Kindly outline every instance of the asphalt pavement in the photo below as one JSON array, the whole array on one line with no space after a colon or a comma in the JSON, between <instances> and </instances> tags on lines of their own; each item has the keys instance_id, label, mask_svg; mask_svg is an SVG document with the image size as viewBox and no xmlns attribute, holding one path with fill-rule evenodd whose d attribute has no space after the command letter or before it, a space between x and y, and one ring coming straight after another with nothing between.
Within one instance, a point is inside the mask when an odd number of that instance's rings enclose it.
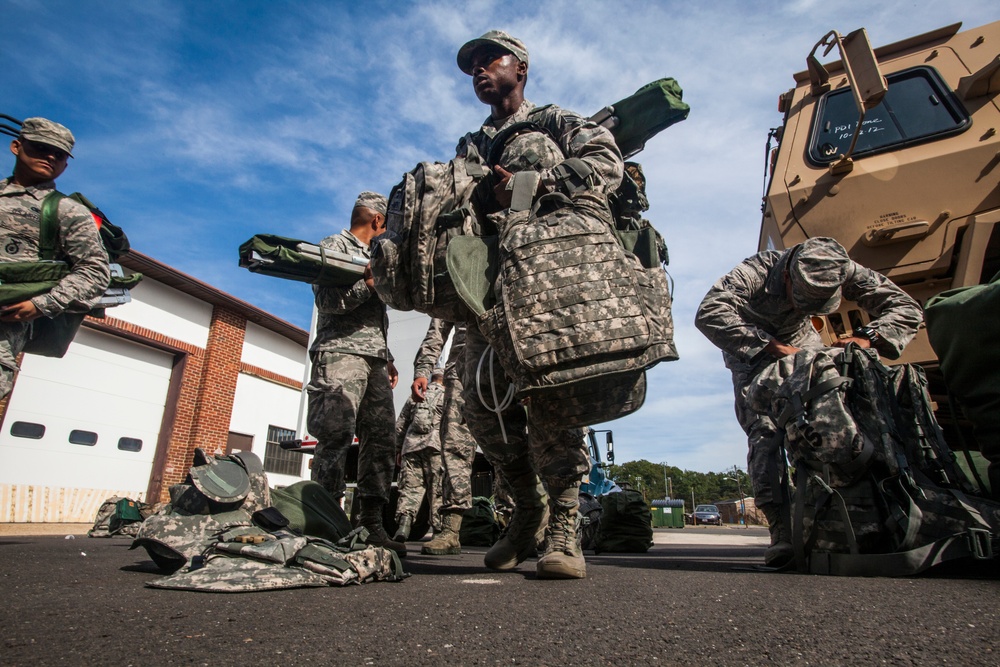
<instances>
[{"instance_id":1,"label":"asphalt pavement","mask_svg":"<svg viewBox=\"0 0 1000 667\"><path fill-rule=\"evenodd\" d=\"M997 611L1000 593L998 573L961 569L907 579L836 578L758 571L767 542L765 528L656 529L654 546L645 554L587 554L588 578L574 581L536 580L533 560L511 573L492 573L482 566L483 548L466 548L460 556L421 556L416 542L404 564L412 576L403 582L237 594L210 594L151 589L143 585L161 576L143 550L129 550L129 539L14 535L0 536L0 665L391 665L993 665L1000 664Z\"/></svg>"}]
</instances>

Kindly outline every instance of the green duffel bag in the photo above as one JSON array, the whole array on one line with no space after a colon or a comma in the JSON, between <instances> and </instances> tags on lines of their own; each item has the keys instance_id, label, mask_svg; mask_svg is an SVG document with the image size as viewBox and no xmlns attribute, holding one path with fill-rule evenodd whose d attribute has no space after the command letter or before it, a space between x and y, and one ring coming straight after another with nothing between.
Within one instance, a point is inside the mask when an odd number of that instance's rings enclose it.
<instances>
[{"instance_id":1,"label":"green duffel bag","mask_svg":"<svg viewBox=\"0 0 1000 667\"><path fill-rule=\"evenodd\" d=\"M40 260L32 262L18 262L0 263L0 306L24 301L49 291L70 271L67 262L51 260Z\"/></svg>"},{"instance_id":2,"label":"green duffel bag","mask_svg":"<svg viewBox=\"0 0 1000 667\"><path fill-rule=\"evenodd\" d=\"M674 78L663 78L643 86L632 95L598 112L590 119L606 127L611 131L624 158L627 159L643 150L647 141L666 128L687 118L690 110L689 105L682 101L683 90Z\"/></svg>"},{"instance_id":3,"label":"green duffel bag","mask_svg":"<svg viewBox=\"0 0 1000 667\"><path fill-rule=\"evenodd\" d=\"M1000 277L1000 272L987 283L944 291L928 300L925 307L928 338L940 362L940 368L950 392L959 400L975 427L975 433L981 445L996 447L1000 444L1000 344Z\"/></svg>"},{"instance_id":4,"label":"green duffel bag","mask_svg":"<svg viewBox=\"0 0 1000 667\"><path fill-rule=\"evenodd\" d=\"M349 286L361 280L369 259L324 248L320 245L270 234L258 234L241 244L239 251L239 265L255 273L322 286Z\"/></svg>"},{"instance_id":5,"label":"green duffel bag","mask_svg":"<svg viewBox=\"0 0 1000 667\"><path fill-rule=\"evenodd\" d=\"M353 529L349 519L337 500L319 483L307 479L284 488L271 490L271 504L288 519L288 528L303 535L322 538L335 542L349 534Z\"/></svg>"}]
</instances>

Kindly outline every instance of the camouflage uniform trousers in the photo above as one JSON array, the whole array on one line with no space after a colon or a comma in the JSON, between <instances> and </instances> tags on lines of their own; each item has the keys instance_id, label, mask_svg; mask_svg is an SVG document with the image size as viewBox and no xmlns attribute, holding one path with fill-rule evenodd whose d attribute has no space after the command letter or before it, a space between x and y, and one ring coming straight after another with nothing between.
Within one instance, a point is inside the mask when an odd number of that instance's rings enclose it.
<instances>
[{"instance_id":1,"label":"camouflage uniform trousers","mask_svg":"<svg viewBox=\"0 0 1000 667\"><path fill-rule=\"evenodd\" d=\"M438 450L428 447L407 454L402 457L398 486L399 494L396 511L397 515L405 514L412 518L416 517L426 494L429 504L429 516L436 531L440 529L439 509L441 504L442 464L441 454Z\"/></svg>"},{"instance_id":2,"label":"camouflage uniform trousers","mask_svg":"<svg viewBox=\"0 0 1000 667\"><path fill-rule=\"evenodd\" d=\"M558 414L536 413L516 403L503 410L499 416L482 404L476 387L477 369L480 359L488 347L487 341L477 328L470 326L467 332L465 359L464 415L477 443L494 466L508 482L514 484L526 474L536 474L548 489L562 489L577 485L591 467L583 436L583 428L560 428ZM496 360L491 373L488 353L479 377L483 398L492 402L494 394L502 400L510 383ZM495 385L495 394L491 384L491 376Z\"/></svg>"},{"instance_id":3,"label":"camouflage uniform trousers","mask_svg":"<svg viewBox=\"0 0 1000 667\"><path fill-rule=\"evenodd\" d=\"M747 468L757 506L781 504L783 496L781 489L787 474L782 445L782 435L772 419L751 409L747 401L747 393L753 378L744 378L734 373L735 401L735 410L738 422L748 437L748 449Z\"/></svg>"},{"instance_id":4,"label":"camouflage uniform trousers","mask_svg":"<svg viewBox=\"0 0 1000 667\"><path fill-rule=\"evenodd\" d=\"M445 383L444 411L441 422L441 438L442 444L441 457L443 468L441 512L461 512L470 508L472 503L471 480L472 466L475 455L476 442L464 417L464 408L463 383L459 378L446 378Z\"/></svg>"},{"instance_id":5,"label":"camouflage uniform trousers","mask_svg":"<svg viewBox=\"0 0 1000 667\"><path fill-rule=\"evenodd\" d=\"M27 341L29 327L28 323L0 323L0 399L4 398L12 391L16 372L19 370L17 363L17 357L22 351Z\"/></svg>"},{"instance_id":6,"label":"camouflage uniform trousers","mask_svg":"<svg viewBox=\"0 0 1000 667\"><path fill-rule=\"evenodd\" d=\"M307 429L318 441L310 476L339 499L345 492L345 468L347 451L356 433L359 440L358 471L358 495L388 501L395 465L394 408L386 361L378 358L338 352L313 353L311 379L307 387L308 399Z\"/></svg>"}]
</instances>

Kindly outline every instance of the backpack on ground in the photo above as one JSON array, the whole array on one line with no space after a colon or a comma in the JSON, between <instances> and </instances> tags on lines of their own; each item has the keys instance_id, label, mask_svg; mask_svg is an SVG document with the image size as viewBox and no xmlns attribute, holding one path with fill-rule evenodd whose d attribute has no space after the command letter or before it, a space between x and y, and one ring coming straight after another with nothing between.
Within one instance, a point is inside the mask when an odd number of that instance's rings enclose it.
<instances>
[{"instance_id":1,"label":"backpack on ground","mask_svg":"<svg viewBox=\"0 0 1000 667\"><path fill-rule=\"evenodd\" d=\"M136 273L126 276L121 266L116 260L130 250L129 240L121 228L111 223L103 212L81 193L67 195L54 190L43 199L40 210L39 261L0 263L0 305L19 302L47 292L71 271L69 265L55 257L59 232L58 209L60 201L67 197L87 207L98 226L101 240L110 260L111 282L96 306L87 313L65 312L53 318L41 317L32 321L29 337L23 351L44 356L63 357L86 315L103 318L105 309L131 301L130 291L142 280L142 274Z\"/></svg>"},{"instance_id":2,"label":"backpack on ground","mask_svg":"<svg viewBox=\"0 0 1000 667\"><path fill-rule=\"evenodd\" d=\"M602 507L599 499L590 493L580 492L579 497L577 536L581 549L591 550L595 548L602 512Z\"/></svg>"},{"instance_id":3,"label":"backpack on ground","mask_svg":"<svg viewBox=\"0 0 1000 667\"><path fill-rule=\"evenodd\" d=\"M773 418L782 433L790 464L795 468L795 486L790 495L792 540L799 569L812 573L857 576L901 576L919 573L933 566L954 559L987 560L994 558L1000 533L1000 503L986 499L960 469L935 420L923 369L910 365L884 366L875 352L850 345L845 349L804 350L773 363L755 380L748 393L749 406Z\"/></svg>"},{"instance_id":4,"label":"backpack on ground","mask_svg":"<svg viewBox=\"0 0 1000 667\"><path fill-rule=\"evenodd\" d=\"M595 553L607 552L626 553L645 553L653 544L652 513L641 493L632 489L625 489L620 492L610 493L599 498L601 509L600 520L594 547Z\"/></svg>"},{"instance_id":5,"label":"backpack on ground","mask_svg":"<svg viewBox=\"0 0 1000 667\"><path fill-rule=\"evenodd\" d=\"M151 506L128 498L113 496L104 501L96 514L92 528L87 533L89 537L112 537L117 535L135 537L143 520L152 513Z\"/></svg>"},{"instance_id":6,"label":"backpack on ground","mask_svg":"<svg viewBox=\"0 0 1000 667\"><path fill-rule=\"evenodd\" d=\"M492 499L488 497L478 496L472 499L472 505L463 514L460 532L460 541L463 546L481 546L490 547L499 539L501 531Z\"/></svg>"}]
</instances>

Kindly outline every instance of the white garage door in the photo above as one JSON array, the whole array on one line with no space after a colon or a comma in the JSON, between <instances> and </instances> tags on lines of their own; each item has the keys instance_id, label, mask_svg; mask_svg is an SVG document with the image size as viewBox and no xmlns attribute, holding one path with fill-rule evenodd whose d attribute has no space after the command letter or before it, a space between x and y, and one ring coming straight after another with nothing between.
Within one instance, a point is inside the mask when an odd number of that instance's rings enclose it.
<instances>
[{"instance_id":1,"label":"white garage door","mask_svg":"<svg viewBox=\"0 0 1000 667\"><path fill-rule=\"evenodd\" d=\"M93 330L81 329L64 359L56 359L25 355L0 434L0 484L8 487L35 488L34 497L20 500L21 507L4 507L15 515L13 520L92 520L97 505L112 492L137 499L144 494L149 480L168 389L173 357L167 353ZM17 518L29 510L25 503L38 504L38 494L43 494L47 505L57 504L62 507L30 508L31 518ZM68 518L68 511L84 518ZM18 505L17 500L6 499L8 504Z\"/></svg>"}]
</instances>

